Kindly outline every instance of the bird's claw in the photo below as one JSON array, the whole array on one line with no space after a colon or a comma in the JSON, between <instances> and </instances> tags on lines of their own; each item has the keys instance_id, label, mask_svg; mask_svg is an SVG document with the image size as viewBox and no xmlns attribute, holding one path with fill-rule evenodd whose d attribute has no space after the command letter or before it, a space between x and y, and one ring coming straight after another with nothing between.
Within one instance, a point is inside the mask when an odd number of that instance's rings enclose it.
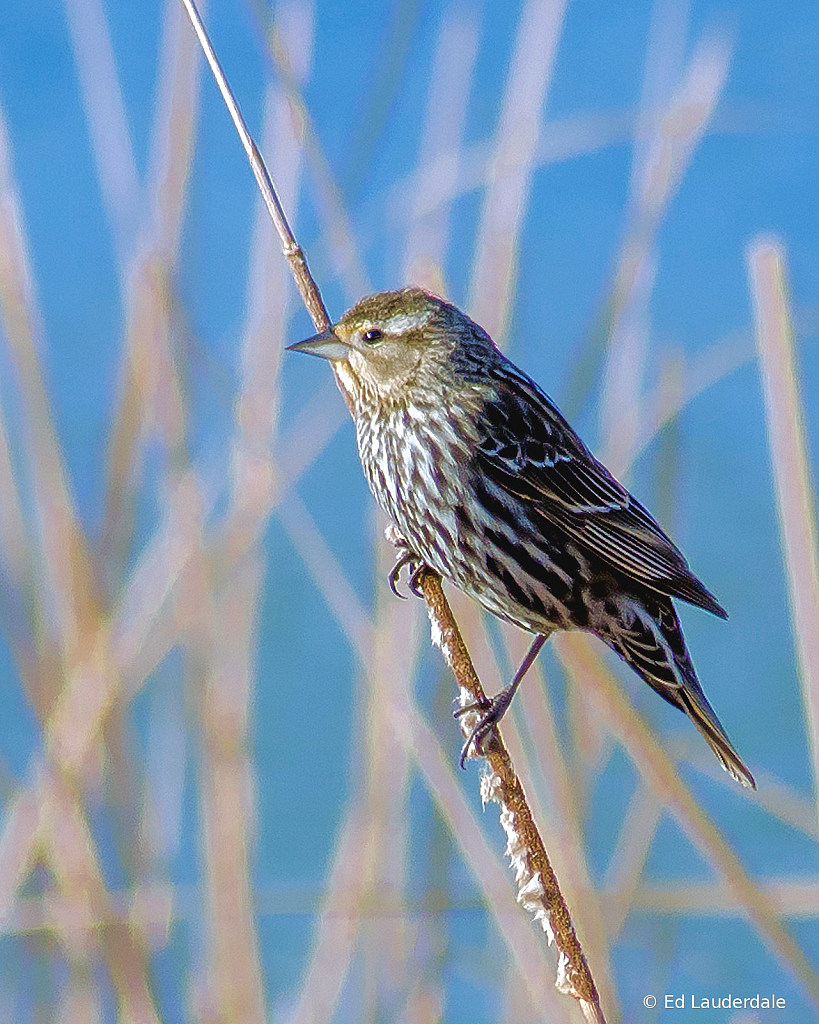
<instances>
[{"instance_id":1,"label":"bird's claw","mask_svg":"<svg viewBox=\"0 0 819 1024\"><path fill-rule=\"evenodd\" d=\"M397 587L400 577L400 573L404 566L413 563L413 556L410 551L405 551L398 559L389 573L387 578L389 586L394 595L402 599L406 599L406 595L399 593Z\"/></svg>"},{"instance_id":2,"label":"bird's claw","mask_svg":"<svg viewBox=\"0 0 819 1024\"><path fill-rule=\"evenodd\" d=\"M460 767L465 770L465 762L469 755L470 747L474 750L476 756L483 756L485 752L484 745L486 740L495 730L510 705L514 692L513 688L509 687L490 699L485 697L455 710L452 715L457 719L470 712L481 712L480 718L469 734L462 748L459 760Z\"/></svg>"},{"instance_id":3,"label":"bird's claw","mask_svg":"<svg viewBox=\"0 0 819 1024\"><path fill-rule=\"evenodd\" d=\"M409 566L409 577L407 583L408 590L415 596L421 598L424 596L419 587L419 580L421 575L428 566L407 548L400 556L387 577L389 586L394 595L402 599L406 599L406 595L400 593L397 588L403 566Z\"/></svg>"},{"instance_id":4,"label":"bird's claw","mask_svg":"<svg viewBox=\"0 0 819 1024\"><path fill-rule=\"evenodd\" d=\"M428 568L425 563L421 562L415 568L411 570L407 585L412 594L417 597L423 599L424 595L420 588L419 583L420 578L424 571Z\"/></svg>"}]
</instances>

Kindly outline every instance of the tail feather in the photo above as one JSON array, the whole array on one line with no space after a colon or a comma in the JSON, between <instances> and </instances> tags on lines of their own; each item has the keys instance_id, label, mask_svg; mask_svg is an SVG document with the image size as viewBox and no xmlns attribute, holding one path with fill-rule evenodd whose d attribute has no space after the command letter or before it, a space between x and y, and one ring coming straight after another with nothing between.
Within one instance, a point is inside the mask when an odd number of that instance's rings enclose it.
<instances>
[{"instance_id":1,"label":"tail feather","mask_svg":"<svg viewBox=\"0 0 819 1024\"><path fill-rule=\"evenodd\" d=\"M725 770L738 782L746 788L756 789L756 783L753 776L733 746L701 689L697 686L698 693L689 685L684 685L678 693L684 711L695 724L713 751Z\"/></svg>"},{"instance_id":2,"label":"tail feather","mask_svg":"<svg viewBox=\"0 0 819 1024\"><path fill-rule=\"evenodd\" d=\"M630 599L622 617L615 623L610 623L611 633L602 637L651 687L667 701L684 712L696 726L717 757L722 766L739 783L746 788L757 789L753 776L736 751L702 690L686 647L681 628L672 604L661 599L640 603Z\"/></svg>"}]
</instances>

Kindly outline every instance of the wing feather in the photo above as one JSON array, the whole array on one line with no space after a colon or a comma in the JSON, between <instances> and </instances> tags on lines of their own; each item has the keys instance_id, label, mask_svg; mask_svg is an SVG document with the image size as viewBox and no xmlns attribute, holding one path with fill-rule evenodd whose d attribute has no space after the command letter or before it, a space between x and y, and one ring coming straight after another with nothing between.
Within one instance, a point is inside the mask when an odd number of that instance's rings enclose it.
<instances>
[{"instance_id":1,"label":"wing feather","mask_svg":"<svg viewBox=\"0 0 819 1024\"><path fill-rule=\"evenodd\" d=\"M689 568L685 558L645 508L611 474L589 451L556 407L530 378L503 357L493 376L495 395L484 407L483 433L476 456L478 467L500 487L529 506L530 510L567 534L585 549L636 581L660 593L678 597L726 618L725 611Z\"/></svg>"}]
</instances>

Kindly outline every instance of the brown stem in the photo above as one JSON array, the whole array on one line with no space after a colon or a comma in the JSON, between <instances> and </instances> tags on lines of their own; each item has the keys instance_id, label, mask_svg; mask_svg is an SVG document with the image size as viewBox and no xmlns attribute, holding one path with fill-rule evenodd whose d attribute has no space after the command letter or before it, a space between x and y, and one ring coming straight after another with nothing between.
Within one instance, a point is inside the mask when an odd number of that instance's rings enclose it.
<instances>
[{"instance_id":1,"label":"brown stem","mask_svg":"<svg viewBox=\"0 0 819 1024\"><path fill-rule=\"evenodd\" d=\"M484 755L490 769L481 782L483 800L493 799L501 805L501 822L507 834L507 851L512 861L518 885L518 901L540 921L559 952L557 987L578 1000L585 1018L591 1024L605 1024L597 991L556 878L521 785L499 733L495 731L485 745ZM289 264L301 296L317 330L325 330L331 323L317 285L310 272L303 252L296 241L263 160L249 132L208 37L193 0L182 0L241 139L266 205L282 242L283 252ZM418 583L426 603L433 631L433 639L440 646L461 690L462 705L486 701L483 689L443 591L438 575L426 570L419 575ZM467 714L460 718L466 736L472 728L474 716Z\"/></svg>"},{"instance_id":2,"label":"brown stem","mask_svg":"<svg viewBox=\"0 0 819 1024\"><path fill-rule=\"evenodd\" d=\"M222 69L195 4L194 0L182 0L217 84L228 109L246 153L267 209L282 243L283 253L289 265L299 292L318 332L332 325L318 287L309 270L305 256L291 229L264 161L248 129Z\"/></svg>"},{"instance_id":3,"label":"brown stem","mask_svg":"<svg viewBox=\"0 0 819 1024\"><path fill-rule=\"evenodd\" d=\"M481 789L484 800L493 799L501 805L501 822L507 834L507 850L515 870L518 887L518 901L540 921L559 952L557 987L577 999L587 1021L606 1024L596 988L584 954L576 935L571 917L513 764L499 733L496 729L484 745L484 755L490 771L482 777ZM430 571L424 571L418 576L417 584L426 602L434 641L440 648L461 690L461 704L486 703L486 696L441 585L441 577ZM475 724L474 716L462 715L459 722L466 738Z\"/></svg>"}]
</instances>

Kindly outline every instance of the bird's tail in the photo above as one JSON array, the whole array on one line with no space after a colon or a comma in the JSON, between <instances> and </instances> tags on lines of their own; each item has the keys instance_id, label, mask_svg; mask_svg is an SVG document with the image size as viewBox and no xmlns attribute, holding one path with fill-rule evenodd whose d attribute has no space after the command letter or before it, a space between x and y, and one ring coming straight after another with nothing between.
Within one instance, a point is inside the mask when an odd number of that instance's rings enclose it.
<instances>
[{"instance_id":1,"label":"bird's tail","mask_svg":"<svg viewBox=\"0 0 819 1024\"><path fill-rule=\"evenodd\" d=\"M663 698L686 713L701 733L726 771L744 787L756 789L753 776L736 751L702 690L687 650L678 619L671 603L659 599L643 605L628 601L632 615L627 615L607 642Z\"/></svg>"},{"instance_id":2,"label":"bird's tail","mask_svg":"<svg viewBox=\"0 0 819 1024\"><path fill-rule=\"evenodd\" d=\"M698 683L695 691L690 685L684 685L678 693L683 709L697 727L713 751L725 770L729 772L734 779L746 788L756 789L756 784L753 776L733 746Z\"/></svg>"}]
</instances>

